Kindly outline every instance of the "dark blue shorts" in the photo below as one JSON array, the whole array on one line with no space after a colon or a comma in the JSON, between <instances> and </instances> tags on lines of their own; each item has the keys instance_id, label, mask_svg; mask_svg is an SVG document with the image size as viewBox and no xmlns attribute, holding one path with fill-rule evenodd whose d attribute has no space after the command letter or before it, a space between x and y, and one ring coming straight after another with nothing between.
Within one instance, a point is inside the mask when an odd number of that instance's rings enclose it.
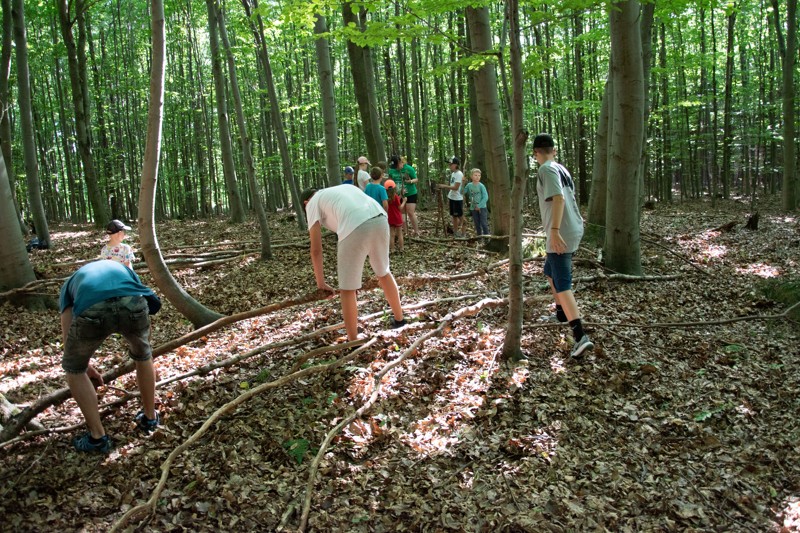
<instances>
[{"instance_id":1,"label":"dark blue shorts","mask_svg":"<svg viewBox=\"0 0 800 533\"><path fill-rule=\"evenodd\" d=\"M548 278L552 278L555 289L557 293L568 291L572 289L572 253L565 253L561 254L551 253L547 253L544 268L544 273Z\"/></svg>"},{"instance_id":2,"label":"dark blue shorts","mask_svg":"<svg viewBox=\"0 0 800 533\"><path fill-rule=\"evenodd\" d=\"M463 200L455 200L449 199L449 212L452 217L463 217Z\"/></svg>"}]
</instances>

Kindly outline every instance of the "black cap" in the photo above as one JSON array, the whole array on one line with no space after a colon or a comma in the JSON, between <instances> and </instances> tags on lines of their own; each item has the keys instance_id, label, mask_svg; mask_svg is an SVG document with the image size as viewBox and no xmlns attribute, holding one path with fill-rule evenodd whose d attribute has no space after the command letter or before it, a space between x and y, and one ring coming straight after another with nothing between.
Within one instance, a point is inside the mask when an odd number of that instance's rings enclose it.
<instances>
[{"instance_id":1,"label":"black cap","mask_svg":"<svg viewBox=\"0 0 800 533\"><path fill-rule=\"evenodd\" d=\"M399 165L400 161L400 157L397 155L392 155L390 158L390 168L397 168Z\"/></svg>"},{"instance_id":2,"label":"black cap","mask_svg":"<svg viewBox=\"0 0 800 533\"><path fill-rule=\"evenodd\" d=\"M552 136L546 133L539 133L534 139L533 144L533 148L552 148L555 146Z\"/></svg>"},{"instance_id":3,"label":"black cap","mask_svg":"<svg viewBox=\"0 0 800 533\"><path fill-rule=\"evenodd\" d=\"M460 165L460 159L457 157L452 157L449 162L451 164Z\"/></svg>"},{"instance_id":4,"label":"black cap","mask_svg":"<svg viewBox=\"0 0 800 533\"><path fill-rule=\"evenodd\" d=\"M107 225L106 229L106 233L110 235L117 233L121 231L130 231L132 228L124 224L121 221L114 219Z\"/></svg>"}]
</instances>

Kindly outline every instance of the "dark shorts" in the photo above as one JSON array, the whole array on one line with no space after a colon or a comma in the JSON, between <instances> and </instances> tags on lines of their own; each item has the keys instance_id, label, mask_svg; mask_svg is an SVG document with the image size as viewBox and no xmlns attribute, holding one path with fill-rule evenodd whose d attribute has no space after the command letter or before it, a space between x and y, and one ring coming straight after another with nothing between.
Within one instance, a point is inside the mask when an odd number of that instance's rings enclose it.
<instances>
[{"instance_id":1,"label":"dark shorts","mask_svg":"<svg viewBox=\"0 0 800 533\"><path fill-rule=\"evenodd\" d=\"M152 357L152 349L149 341L150 325L147 301L143 296L128 296L112 298L98 303L88 308L79 317L74 317L68 333L62 361L62 368L68 373L80 374L86 371L91 357L104 340L113 333L120 333L129 343L129 356L136 361L146 361Z\"/></svg>"},{"instance_id":2,"label":"dark shorts","mask_svg":"<svg viewBox=\"0 0 800 533\"><path fill-rule=\"evenodd\" d=\"M572 253L565 253L561 254L551 253L547 253L544 268L544 274L553 280L553 284L557 293L568 291L572 289Z\"/></svg>"},{"instance_id":3,"label":"dark shorts","mask_svg":"<svg viewBox=\"0 0 800 533\"><path fill-rule=\"evenodd\" d=\"M455 200L449 199L449 212L452 217L463 217L463 200Z\"/></svg>"},{"instance_id":4,"label":"dark shorts","mask_svg":"<svg viewBox=\"0 0 800 533\"><path fill-rule=\"evenodd\" d=\"M406 196L406 203L409 204L416 204L418 195L416 194L412 194L414 195L410 195Z\"/></svg>"}]
</instances>

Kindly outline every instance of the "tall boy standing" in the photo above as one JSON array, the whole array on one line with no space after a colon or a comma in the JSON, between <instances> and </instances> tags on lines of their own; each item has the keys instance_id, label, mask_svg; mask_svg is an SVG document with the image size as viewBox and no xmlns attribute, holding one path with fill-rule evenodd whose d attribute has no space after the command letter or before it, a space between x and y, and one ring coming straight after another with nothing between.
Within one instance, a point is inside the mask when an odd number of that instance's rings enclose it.
<instances>
[{"instance_id":1,"label":"tall boy standing","mask_svg":"<svg viewBox=\"0 0 800 533\"><path fill-rule=\"evenodd\" d=\"M587 351L593 349L594 345L583 330L581 316L572 289L572 256L579 246L583 233L583 222L574 194L574 181L566 168L555 161L556 152L553 139L549 134L541 133L533 141L534 157L539 165L537 184L537 192L543 227L546 235L546 249L547 255L544 267L544 273L547 277L556 302L556 315L559 321L568 321L572 329L575 342L571 353L571 357L579 357Z\"/></svg>"}]
</instances>

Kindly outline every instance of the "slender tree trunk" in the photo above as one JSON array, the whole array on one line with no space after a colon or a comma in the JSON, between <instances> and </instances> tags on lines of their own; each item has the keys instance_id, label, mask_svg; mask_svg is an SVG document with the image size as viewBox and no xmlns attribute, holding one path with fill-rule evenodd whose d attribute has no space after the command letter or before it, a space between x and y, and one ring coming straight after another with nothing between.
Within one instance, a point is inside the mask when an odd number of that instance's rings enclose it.
<instances>
[{"instance_id":1,"label":"slender tree trunk","mask_svg":"<svg viewBox=\"0 0 800 533\"><path fill-rule=\"evenodd\" d=\"M523 218L523 204L527 179L527 163L526 144L529 133L523 129L523 97L522 62L520 45L519 9L518 0L508 0L508 14L510 25L510 59L512 78L512 93L511 110L514 163L514 176L511 198L512 202L509 247L509 302L508 325L503 347L503 356L507 360L521 357L521 340L524 311L522 244Z\"/></svg>"},{"instance_id":2,"label":"slender tree trunk","mask_svg":"<svg viewBox=\"0 0 800 533\"><path fill-rule=\"evenodd\" d=\"M728 199L730 192L730 188L732 180L732 133L733 129L732 124L732 86L735 50L734 49L734 34L736 15L735 7L728 16L726 48L726 64L724 105L722 181L723 197Z\"/></svg>"},{"instance_id":3,"label":"slender tree trunk","mask_svg":"<svg viewBox=\"0 0 800 533\"><path fill-rule=\"evenodd\" d=\"M49 227L42 199L37 156L36 152L30 80L28 65L27 40L24 11L24 0L14 0L14 5L12 9L12 16L14 24L14 34L17 65L17 81L19 95L18 100L20 111L20 120L22 133L23 155L26 172L26 180L29 206L36 230L37 237L44 246L50 247L50 240Z\"/></svg>"},{"instance_id":4,"label":"slender tree trunk","mask_svg":"<svg viewBox=\"0 0 800 533\"><path fill-rule=\"evenodd\" d=\"M329 44L326 35L328 31L326 19L317 12L314 31L317 36L315 41L318 75L319 79L326 151L327 182L331 186L341 183L341 172L339 157L338 126L336 111L335 88L332 69Z\"/></svg>"},{"instance_id":5,"label":"slender tree trunk","mask_svg":"<svg viewBox=\"0 0 800 533\"><path fill-rule=\"evenodd\" d=\"M375 93L374 71L369 48L357 45L348 38L347 49L350 60L354 91L363 126L368 155L373 163L387 160L385 146L380 126ZM342 7L345 27L350 27L352 31L364 31L351 2L345 2ZM366 12L364 10L361 14L365 16Z\"/></svg>"},{"instance_id":6,"label":"slender tree trunk","mask_svg":"<svg viewBox=\"0 0 800 533\"><path fill-rule=\"evenodd\" d=\"M589 200L589 189L587 183L587 166L586 157L588 141L586 127L586 118L584 112L584 74L582 54L582 48L583 44L580 37L583 33L583 20L579 14L574 14L573 18L574 36L574 51L576 98L579 103L576 111L577 129L577 138L578 144L577 148L578 194L579 205L587 205Z\"/></svg>"},{"instance_id":7,"label":"slender tree trunk","mask_svg":"<svg viewBox=\"0 0 800 533\"><path fill-rule=\"evenodd\" d=\"M213 0L206 0L208 15L209 41L211 54L212 73L214 84L221 153L223 166L223 173L229 200L231 223L243 223L246 217L238 186L229 126L229 116L227 106L226 91L219 47L218 28L218 22ZM242 136L247 134L243 131Z\"/></svg>"},{"instance_id":8,"label":"slender tree trunk","mask_svg":"<svg viewBox=\"0 0 800 533\"><path fill-rule=\"evenodd\" d=\"M13 26L11 0L2 0L2 7L3 15L2 52L0 52L0 147L4 158L7 163L6 168L15 211L21 231L25 237L30 233L22 217L14 193L16 182L16 176L13 169L12 158L12 136L10 115L9 111L10 101L9 80L11 64Z\"/></svg>"},{"instance_id":9,"label":"slender tree trunk","mask_svg":"<svg viewBox=\"0 0 800 533\"><path fill-rule=\"evenodd\" d=\"M587 222L596 226L604 227L606 221L607 185L609 158L609 144L611 140L611 125L610 112L613 107L614 93L612 77L609 75L605 85L595 139L595 149L593 162L591 194L588 211Z\"/></svg>"},{"instance_id":10,"label":"slender tree trunk","mask_svg":"<svg viewBox=\"0 0 800 533\"><path fill-rule=\"evenodd\" d=\"M233 56L227 34L225 20L219 7L215 6L220 37L224 46L227 62L231 89L233 97L236 119L240 134L244 165L246 170L248 183L250 188L251 202L256 214L260 229L261 255L261 260L268 260L272 258L271 243L271 237L266 214L256 180L251 145L250 134L245 121L241 95Z\"/></svg>"},{"instance_id":11,"label":"slender tree trunk","mask_svg":"<svg viewBox=\"0 0 800 533\"><path fill-rule=\"evenodd\" d=\"M787 0L787 11L786 38L784 43L782 28L780 22L780 15L778 0L772 0L773 11L776 30L782 62L782 92L783 122L783 166L782 207L784 211L789 212L795 210L798 205L798 185L796 163L794 94L795 96L794 79L794 72L797 59L797 0Z\"/></svg>"},{"instance_id":12,"label":"slender tree trunk","mask_svg":"<svg viewBox=\"0 0 800 533\"><path fill-rule=\"evenodd\" d=\"M257 0L241 0L243 5L253 33L257 50L257 55L261 64L265 83L267 87L270 106L270 115L274 131L277 138L284 176L288 182L292 198L292 203L296 214L298 225L301 230L307 229L304 209L300 201L300 192L293 172L290 152L281 114L271 66L269 56L264 38L263 21L260 14L255 14L255 21L251 13L258 13L258 4Z\"/></svg>"},{"instance_id":13,"label":"slender tree trunk","mask_svg":"<svg viewBox=\"0 0 800 533\"><path fill-rule=\"evenodd\" d=\"M650 156L647 151L649 135L650 95L650 76L652 60L652 28L654 17L655 2L647 2L641 5L640 29L641 37L642 54L643 76L644 108L643 112L642 151L640 158L640 167L639 172L640 186L639 190L640 196L639 204L644 204L644 185L647 173Z\"/></svg>"},{"instance_id":14,"label":"slender tree trunk","mask_svg":"<svg viewBox=\"0 0 800 533\"><path fill-rule=\"evenodd\" d=\"M510 182L498 94L498 86L495 66L488 62L475 71L475 86L479 116L486 158L491 207L492 230L495 235L510 235L511 213ZM466 11L471 40L475 50L479 52L491 50L492 46L491 30L487 7L479 8L467 7ZM492 240L498 247L504 247L508 244L498 240Z\"/></svg>"},{"instance_id":15,"label":"slender tree trunk","mask_svg":"<svg viewBox=\"0 0 800 533\"><path fill-rule=\"evenodd\" d=\"M62 35L67 51L68 66L75 117L76 135L79 154L81 158L90 204L93 211L94 223L96 227L103 227L107 224L109 217L108 205L100 186L94 160L92 145L90 111L87 105L89 96L85 94L87 74L85 67L85 61L80 61L81 52L75 42L72 32L72 27L75 21L71 17L68 0L57 0ZM76 20L82 20L85 7L84 0L75 0L75 5Z\"/></svg>"},{"instance_id":16,"label":"slender tree trunk","mask_svg":"<svg viewBox=\"0 0 800 533\"><path fill-rule=\"evenodd\" d=\"M641 273L639 222L639 174L643 134L644 98L644 85L639 22L640 18L640 3L636 0L627 0L610 6L611 58L611 74L614 93L613 105L610 116L612 122L609 161L606 222L606 234L607 266L617 272L637 275Z\"/></svg>"},{"instance_id":17,"label":"slender tree trunk","mask_svg":"<svg viewBox=\"0 0 800 533\"><path fill-rule=\"evenodd\" d=\"M223 316L208 309L188 295L172 276L162 257L155 230L155 196L158 173L162 131L164 95L164 79L166 60L165 27L163 0L151 0L151 17L152 49L150 87L146 143L143 163L138 214L138 226L142 252L154 282L172 305L198 328L217 320Z\"/></svg>"}]
</instances>

